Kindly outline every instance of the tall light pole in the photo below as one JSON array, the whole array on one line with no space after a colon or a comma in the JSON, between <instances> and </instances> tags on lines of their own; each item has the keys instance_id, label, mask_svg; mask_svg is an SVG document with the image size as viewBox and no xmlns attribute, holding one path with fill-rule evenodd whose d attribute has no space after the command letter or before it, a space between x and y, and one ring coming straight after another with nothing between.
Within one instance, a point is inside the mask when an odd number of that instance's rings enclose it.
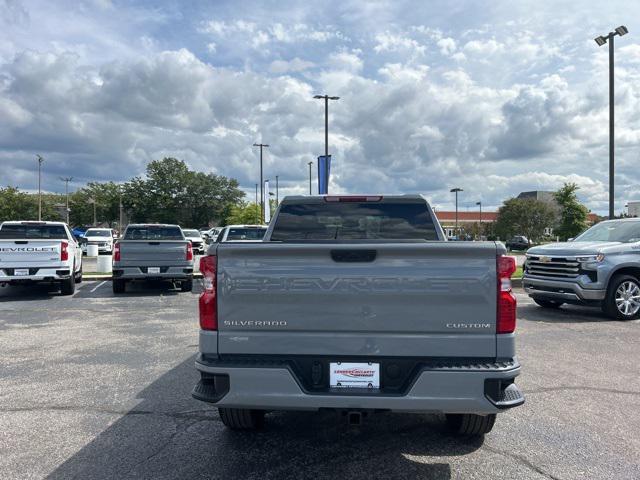
<instances>
[{"instance_id":1,"label":"tall light pole","mask_svg":"<svg viewBox=\"0 0 640 480\"><path fill-rule=\"evenodd\" d=\"M327 183L327 192L328 194L329 172L328 157L329 153L328 144L328 108L329 100L337 100L341 97L335 96L331 96L324 94L326 95L315 95L314 98L317 99L324 99L325 105L325 172L324 172Z\"/></svg>"},{"instance_id":2,"label":"tall light pole","mask_svg":"<svg viewBox=\"0 0 640 480\"><path fill-rule=\"evenodd\" d=\"M257 209L258 205L258 184L255 184L255 198L256 208L256 212L255 219L256 217L255 223L258 224L258 213Z\"/></svg>"},{"instance_id":3,"label":"tall light pole","mask_svg":"<svg viewBox=\"0 0 640 480\"><path fill-rule=\"evenodd\" d=\"M275 176L276 182L276 208L279 204L279 176L277 175Z\"/></svg>"},{"instance_id":4,"label":"tall light pole","mask_svg":"<svg viewBox=\"0 0 640 480\"><path fill-rule=\"evenodd\" d=\"M614 210L614 173L614 102L614 37L617 35L622 36L628 33L627 27L623 26L619 26L614 31L609 33L605 36L599 36L594 39L598 46L603 46L608 40L609 44L609 219L613 219L615 215Z\"/></svg>"},{"instance_id":5,"label":"tall light pole","mask_svg":"<svg viewBox=\"0 0 640 480\"><path fill-rule=\"evenodd\" d=\"M450 190L450 193L455 193L455 224L456 236L458 236L458 192L462 192L464 190L462 189L457 187Z\"/></svg>"},{"instance_id":6,"label":"tall light pole","mask_svg":"<svg viewBox=\"0 0 640 480\"><path fill-rule=\"evenodd\" d=\"M482 203L483 202L479 201L475 203L477 204L475 205L479 206L479 226L480 240L482 240Z\"/></svg>"},{"instance_id":7,"label":"tall light pole","mask_svg":"<svg viewBox=\"0 0 640 480\"><path fill-rule=\"evenodd\" d=\"M64 181L65 183L66 207L66 222L68 226L69 224L69 197L68 186L69 182L74 178L72 177L60 177L60 180Z\"/></svg>"},{"instance_id":8,"label":"tall light pole","mask_svg":"<svg viewBox=\"0 0 640 480\"><path fill-rule=\"evenodd\" d=\"M263 148L269 147L269 145L260 143L260 144L255 143L252 145L260 148L260 207L260 222L262 225L264 218L264 194L263 165Z\"/></svg>"},{"instance_id":9,"label":"tall light pole","mask_svg":"<svg viewBox=\"0 0 640 480\"><path fill-rule=\"evenodd\" d=\"M308 161L309 171L309 195L312 195L312 167L313 163L311 160L309 163Z\"/></svg>"},{"instance_id":10,"label":"tall light pole","mask_svg":"<svg viewBox=\"0 0 640 480\"><path fill-rule=\"evenodd\" d=\"M93 199L90 199L90 203L94 204L93 205L93 226L95 227L97 224L97 219L96 202L95 198L91 198Z\"/></svg>"},{"instance_id":11,"label":"tall light pole","mask_svg":"<svg viewBox=\"0 0 640 480\"><path fill-rule=\"evenodd\" d=\"M42 206L41 183L41 166L44 161L44 159L41 155L37 154L36 157L37 157L38 165L38 221L41 221L42 217Z\"/></svg>"},{"instance_id":12,"label":"tall light pole","mask_svg":"<svg viewBox=\"0 0 640 480\"><path fill-rule=\"evenodd\" d=\"M119 190L119 229L120 235L122 234L123 230L122 231L123 218L123 214L122 193L122 185L120 185Z\"/></svg>"}]
</instances>

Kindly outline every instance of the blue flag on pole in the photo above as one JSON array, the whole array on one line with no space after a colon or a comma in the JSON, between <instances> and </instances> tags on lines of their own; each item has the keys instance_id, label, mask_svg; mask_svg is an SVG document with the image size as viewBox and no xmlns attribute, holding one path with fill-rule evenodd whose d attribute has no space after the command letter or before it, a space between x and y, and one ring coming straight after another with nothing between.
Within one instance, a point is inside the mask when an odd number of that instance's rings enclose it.
<instances>
[{"instance_id":1,"label":"blue flag on pole","mask_svg":"<svg viewBox=\"0 0 640 480\"><path fill-rule=\"evenodd\" d=\"M324 194L328 194L328 186L330 174L331 159L331 155L326 156L318 156L318 192L320 195Z\"/></svg>"}]
</instances>

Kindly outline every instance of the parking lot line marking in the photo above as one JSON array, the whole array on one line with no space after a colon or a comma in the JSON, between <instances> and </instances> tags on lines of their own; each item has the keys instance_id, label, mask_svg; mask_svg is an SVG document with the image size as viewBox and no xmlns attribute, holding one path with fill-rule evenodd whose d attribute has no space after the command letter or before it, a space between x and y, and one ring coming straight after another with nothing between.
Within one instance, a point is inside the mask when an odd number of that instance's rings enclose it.
<instances>
[{"instance_id":1,"label":"parking lot line marking","mask_svg":"<svg viewBox=\"0 0 640 480\"><path fill-rule=\"evenodd\" d=\"M103 281L100 283L89 292L92 293L94 292L104 284L107 282L105 281Z\"/></svg>"}]
</instances>

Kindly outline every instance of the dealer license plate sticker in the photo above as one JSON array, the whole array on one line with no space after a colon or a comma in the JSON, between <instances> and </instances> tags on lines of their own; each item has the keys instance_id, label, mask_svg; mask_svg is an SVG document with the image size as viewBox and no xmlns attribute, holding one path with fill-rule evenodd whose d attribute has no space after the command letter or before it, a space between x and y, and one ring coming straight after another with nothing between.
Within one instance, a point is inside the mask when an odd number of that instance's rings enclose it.
<instances>
[{"instance_id":1,"label":"dealer license plate sticker","mask_svg":"<svg viewBox=\"0 0 640 480\"><path fill-rule=\"evenodd\" d=\"M359 388L380 389L380 363L360 363L330 362L330 387L337 388Z\"/></svg>"},{"instance_id":2,"label":"dealer license plate sticker","mask_svg":"<svg viewBox=\"0 0 640 480\"><path fill-rule=\"evenodd\" d=\"M160 273L160 267L149 267L148 269L148 273L152 274L156 274Z\"/></svg>"},{"instance_id":3,"label":"dealer license plate sticker","mask_svg":"<svg viewBox=\"0 0 640 480\"><path fill-rule=\"evenodd\" d=\"M15 269L14 272L14 276L28 276L29 274L29 269Z\"/></svg>"}]
</instances>

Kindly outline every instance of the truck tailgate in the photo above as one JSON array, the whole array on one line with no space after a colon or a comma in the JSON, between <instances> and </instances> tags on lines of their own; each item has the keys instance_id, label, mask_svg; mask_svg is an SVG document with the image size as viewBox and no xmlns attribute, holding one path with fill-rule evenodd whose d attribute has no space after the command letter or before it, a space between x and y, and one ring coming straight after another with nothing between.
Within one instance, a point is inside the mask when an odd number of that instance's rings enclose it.
<instances>
[{"instance_id":1,"label":"truck tailgate","mask_svg":"<svg viewBox=\"0 0 640 480\"><path fill-rule=\"evenodd\" d=\"M57 266L62 263L60 259L61 245L62 240L54 240L46 239L38 240L32 239L30 240L6 240L0 241L0 265L11 268L22 267L42 267Z\"/></svg>"},{"instance_id":2,"label":"truck tailgate","mask_svg":"<svg viewBox=\"0 0 640 480\"><path fill-rule=\"evenodd\" d=\"M496 244L492 242L463 243L433 242L434 243L308 244L265 243L259 245L243 244L223 244L218 247L218 349L221 354L259 354L383 356L398 355L429 357L494 357L496 353Z\"/></svg>"},{"instance_id":3,"label":"truck tailgate","mask_svg":"<svg viewBox=\"0 0 640 480\"><path fill-rule=\"evenodd\" d=\"M120 251L121 259L119 265L148 266L182 264L186 259L186 255L187 241L159 240L155 241L139 240L123 240L119 242L120 244Z\"/></svg>"}]
</instances>

